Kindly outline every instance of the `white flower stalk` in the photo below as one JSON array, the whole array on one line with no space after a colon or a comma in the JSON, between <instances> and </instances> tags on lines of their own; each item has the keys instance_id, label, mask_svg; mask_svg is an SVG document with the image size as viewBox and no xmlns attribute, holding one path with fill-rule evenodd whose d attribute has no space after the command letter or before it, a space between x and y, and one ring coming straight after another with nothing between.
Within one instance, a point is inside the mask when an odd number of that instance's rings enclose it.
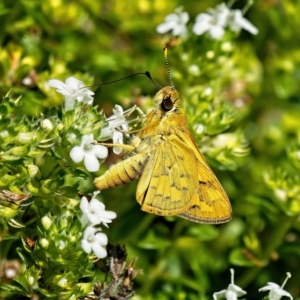
<instances>
[{"instance_id":1,"label":"white flower stalk","mask_svg":"<svg viewBox=\"0 0 300 300\"><path fill-rule=\"evenodd\" d=\"M99 139L102 140L108 139L112 138L114 144L123 144L123 135L122 131L128 131L128 125L126 120L124 116L123 108L119 105L115 105L115 107L113 110L113 115L108 118L107 119L108 123L108 127L102 128L101 133ZM116 147L113 147L113 151L115 154L119 154L123 151L121 147L114 146Z\"/></svg>"},{"instance_id":2,"label":"white flower stalk","mask_svg":"<svg viewBox=\"0 0 300 300\"><path fill-rule=\"evenodd\" d=\"M89 172L95 172L99 170L100 166L100 164L97 158L103 159L107 157L108 153L108 152L107 148L102 145L94 145L94 139L93 134L88 134L90 135L83 135L81 141L80 146L76 146L71 150L70 155L70 156L74 162L78 163L84 160L84 164L86 168Z\"/></svg>"},{"instance_id":3,"label":"white flower stalk","mask_svg":"<svg viewBox=\"0 0 300 300\"><path fill-rule=\"evenodd\" d=\"M108 227L107 223L111 223L113 218L114 220L117 216L115 212L111 211L106 211L105 209L105 205L97 199L96 198L96 197L99 192L94 192L92 199L89 202L86 197L82 197L81 200L80 204L80 208L83 214L80 220L84 228L88 223L89 223L93 225L97 225L102 223L107 227Z\"/></svg>"},{"instance_id":4,"label":"white flower stalk","mask_svg":"<svg viewBox=\"0 0 300 300\"><path fill-rule=\"evenodd\" d=\"M104 246L106 246L108 242L107 236L103 233L99 232L100 229L98 229L94 228L90 226L85 229L84 233L83 238L81 241L81 246L84 251L89 254L89 253L93 252L95 256L99 258L99 259L103 258L107 256L107 252Z\"/></svg>"},{"instance_id":5,"label":"white flower stalk","mask_svg":"<svg viewBox=\"0 0 300 300\"><path fill-rule=\"evenodd\" d=\"M219 292L215 292L213 295L214 300L216 300L224 298L228 300L235 300L239 299L237 298L246 294L246 291L243 290L238 286L234 284L234 270L232 269L230 269L231 275L231 284L229 284L227 289Z\"/></svg>"},{"instance_id":6,"label":"white flower stalk","mask_svg":"<svg viewBox=\"0 0 300 300\"><path fill-rule=\"evenodd\" d=\"M196 16L196 21L193 27L193 32L197 35L201 35L207 32L211 37L211 38L219 40L224 36L226 27L235 32L239 32L242 28L243 29L254 35L258 34L258 29L249 21L243 17L242 11L238 9L236 10L229 9L223 2L214 9L209 9L207 13L201 13Z\"/></svg>"},{"instance_id":7,"label":"white flower stalk","mask_svg":"<svg viewBox=\"0 0 300 300\"><path fill-rule=\"evenodd\" d=\"M181 7L175 9L175 13L170 14L165 17L164 23L161 24L157 26L156 31L161 34L164 34L170 32L174 36L178 36L185 37L187 34L187 24L189 20L189 16L187 12L183 12Z\"/></svg>"},{"instance_id":8,"label":"white flower stalk","mask_svg":"<svg viewBox=\"0 0 300 300\"><path fill-rule=\"evenodd\" d=\"M70 110L74 108L75 104L76 101L91 104L93 101L92 95L94 95L94 93L86 88L83 87L83 82L73 77L70 77L66 79L65 84L61 81L56 79L52 79L47 82L49 86L57 89L56 91L60 93L65 96L65 110Z\"/></svg>"},{"instance_id":9,"label":"white flower stalk","mask_svg":"<svg viewBox=\"0 0 300 300\"><path fill-rule=\"evenodd\" d=\"M268 296L269 300L279 300L284 296L288 297L293 300L293 298L291 295L291 294L284 290L283 289L287 281L291 276L292 275L288 272L287 271L287 276L285 280L281 286L275 283L269 282L268 281L267 285L258 290L260 291L258 292L266 291L270 291Z\"/></svg>"}]
</instances>

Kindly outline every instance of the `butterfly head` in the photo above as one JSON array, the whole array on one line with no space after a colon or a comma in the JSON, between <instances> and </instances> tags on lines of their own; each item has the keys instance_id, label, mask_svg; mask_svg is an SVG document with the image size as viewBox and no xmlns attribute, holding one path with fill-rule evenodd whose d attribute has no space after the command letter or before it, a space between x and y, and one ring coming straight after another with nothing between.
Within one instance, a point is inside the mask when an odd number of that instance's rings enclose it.
<instances>
[{"instance_id":1,"label":"butterfly head","mask_svg":"<svg viewBox=\"0 0 300 300\"><path fill-rule=\"evenodd\" d=\"M174 87L168 86L159 90L155 97L154 101L157 105L160 110L165 113L168 112L176 110L183 101L180 97L179 93L177 91Z\"/></svg>"}]
</instances>

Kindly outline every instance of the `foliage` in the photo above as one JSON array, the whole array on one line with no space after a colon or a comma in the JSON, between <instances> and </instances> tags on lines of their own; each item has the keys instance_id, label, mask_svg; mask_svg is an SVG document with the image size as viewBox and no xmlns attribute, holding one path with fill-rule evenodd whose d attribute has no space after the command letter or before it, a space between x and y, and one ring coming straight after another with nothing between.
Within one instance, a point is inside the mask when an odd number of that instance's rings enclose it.
<instances>
[{"instance_id":1,"label":"foliage","mask_svg":"<svg viewBox=\"0 0 300 300\"><path fill-rule=\"evenodd\" d=\"M229 267L234 267L236 284L246 290L248 299L262 297L257 290L269 282L282 282L287 271L293 275L284 288L295 298L299 297L300 237L299 233L300 193L300 131L299 38L295 29L300 27L298 15L300 4L294 1L259 1L249 8L245 16L260 30L256 36L245 31L237 32L227 29L221 39L214 39L208 34L196 35L191 32L196 15L221 3L217 1L97 1L4 1L0 5L1 24L0 43L0 175L0 298L13 300L17 294L25 299L37 297L41 299L75 299L90 292L95 282L104 282L105 278L95 264L95 256L84 253L79 244L82 234L78 193L88 194L94 192L93 179L103 173L106 167L120 159L112 153L97 173L89 173L82 163L74 164L69 154L73 147L79 145L83 134L99 134L116 103L128 108L137 105L146 113L152 108L155 89L149 80L140 76L96 89L93 106L80 104L73 110L62 110L63 97L48 86L46 81L56 78L64 81L68 77L73 76L83 81L86 86L96 83L109 82L134 73L149 70L153 78L162 86L170 85L162 53L163 45L168 44L171 75L177 89L185 100L184 107L192 134L228 194L233 206L233 219L228 223L218 226L197 224L175 217L164 218L142 212L135 200L136 182L100 193L101 199L109 209L117 213L117 217L105 232L111 242L126 244L129 259L137 257L136 267L144 271L135 278L135 299L211 299L213 293L224 289L228 284ZM187 36L160 35L155 28L163 22L165 17L181 5L190 17ZM8 280L3 274L8 265L13 265L18 274L14 280ZM232 8L246 8L248 3L234 2Z\"/></svg>"}]
</instances>

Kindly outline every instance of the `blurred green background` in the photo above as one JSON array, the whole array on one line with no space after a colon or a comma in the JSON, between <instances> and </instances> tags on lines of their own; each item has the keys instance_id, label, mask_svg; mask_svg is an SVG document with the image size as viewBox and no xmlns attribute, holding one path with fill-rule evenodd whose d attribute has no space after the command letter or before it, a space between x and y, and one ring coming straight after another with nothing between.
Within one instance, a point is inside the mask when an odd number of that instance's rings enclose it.
<instances>
[{"instance_id":1,"label":"blurred green background","mask_svg":"<svg viewBox=\"0 0 300 300\"><path fill-rule=\"evenodd\" d=\"M296 298L300 293L300 224L299 220L300 206L300 37L299 1L257 0L245 15L259 30L257 37L243 31L239 36L227 37L233 50L226 53L222 50L222 44L207 37L191 37L186 40L174 39L156 33L156 28L176 7L181 6L189 13L191 23L197 14L222 3L218 1L162 1L158 0L120 1L101 1L86 0L76 1L48 0L42 1L26 0L9 1L1 0L0 5L0 95L1 99L10 89L13 95L22 95L23 106L19 112L32 116L46 115L49 109L60 106L63 99L46 85L46 81L53 78L64 80L70 76L76 77L88 85L115 80L134 73L148 70L161 86L169 84L162 49L169 41L169 62L175 86L185 99L185 107L190 127L201 149L202 141L206 147L204 152L231 200L233 207L233 219L229 223L218 226L197 224L178 218L164 218L142 212L135 198L136 182L102 192L101 196L108 209L116 211L118 216L107 231L110 241L126 244L130 258L138 256L137 268L143 270L143 275L138 275L135 282L136 299L211 299L213 293L226 288L230 281L229 267L234 267L236 274L236 283L249 293L246 299L263 298L257 291L269 281L281 284L288 270L292 275L285 288ZM217 100L216 109L222 115L215 118L209 113L216 127L223 118L231 120L221 128L234 136L241 134L249 144L250 154L242 158L229 154L224 154L224 159L217 156L208 137L217 138L221 130L215 127L205 133L197 133L197 121L211 123L203 117L201 104L191 96L209 86L213 87L213 95ZM115 104L120 104L126 109L137 103L145 112L152 107L151 97L157 92L151 82L141 75L122 82L98 88L95 95L95 101L108 116ZM188 72L193 65L200 65L200 76L193 76ZM102 171L119 158L111 156L102 167ZM247 2L239 1L233 4L233 8L243 8ZM214 51L217 59L209 59L209 51Z\"/></svg>"}]
</instances>

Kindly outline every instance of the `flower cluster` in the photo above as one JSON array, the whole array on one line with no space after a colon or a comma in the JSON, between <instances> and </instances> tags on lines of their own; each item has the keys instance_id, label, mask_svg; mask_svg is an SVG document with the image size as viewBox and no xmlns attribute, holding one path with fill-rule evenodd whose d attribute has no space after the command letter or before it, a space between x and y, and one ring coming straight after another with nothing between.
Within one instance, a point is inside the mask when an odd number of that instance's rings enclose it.
<instances>
[{"instance_id":1,"label":"flower cluster","mask_svg":"<svg viewBox=\"0 0 300 300\"><path fill-rule=\"evenodd\" d=\"M201 13L196 16L195 22L192 28L193 33L197 35L201 35L207 32L211 38L216 39L221 39L224 35L227 28L234 32L238 32L243 29L254 35L258 34L258 29L249 21L244 17L242 11L238 9L233 10L229 8L226 4L222 3L215 8L208 9L207 13ZM157 26L157 33L164 34L170 32L172 35L177 36L186 37L188 32L187 24L189 20L189 16L187 12L182 11L182 7L175 10L175 13L170 14L165 17L165 22Z\"/></svg>"},{"instance_id":2,"label":"flower cluster","mask_svg":"<svg viewBox=\"0 0 300 300\"><path fill-rule=\"evenodd\" d=\"M237 298L246 294L247 293L238 286L234 284L234 270L230 268L231 276L231 282L226 290L223 290L219 292L215 292L213 295L214 300L216 300L224 298L228 300L235 300L239 299ZM290 293L286 292L283 288L288 279L288 278L292 277L290 273L287 273L287 277L281 287L278 284L270 282L264 287L260 289L259 288L259 292L264 291L270 291L268 297L269 300L280 300L282 296L286 296L293 300L293 298Z\"/></svg>"},{"instance_id":3,"label":"flower cluster","mask_svg":"<svg viewBox=\"0 0 300 300\"><path fill-rule=\"evenodd\" d=\"M87 254L93 252L95 256L99 258L103 258L107 256L107 252L104 246L106 246L108 242L107 236L101 232L101 228L97 227L97 228L93 227L102 223L107 227L108 227L107 223L111 223L112 219L116 219L116 213L112 211L106 211L103 203L96 199L99 192L94 192L92 199L89 201L85 196L81 198L80 208L83 213L81 217L81 223L85 230L83 234L83 238L81 241L81 245L83 249Z\"/></svg>"},{"instance_id":4,"label":"flower cluster","mask_svg":"<svg viewBox=\"0 0 300 300\"><path fill-rule=\"evenodd\" d=\"M105 159L108 154L108 149L102 145L97 145L97 142L94 138L93 134L82 135L80 144L71 149L70 156L74 162L79 163L83 160L86 168L89 172L95 172L99 170L100 166L99 159ZM65 96L65 110L71 110L75 108L77 102L82 102L90 105L93 100L92 95L95 94L84 87L81 81L73 77L68 77L64 83L56 79L49 80L48 85L57 89L57 91ZM96 139L101 140L113 139L113 143L117 145L113 147L114 153L119 154L122 152L121 144L123 144L123 132L128 131L128 127L122 107L117 104L113 110L114 114L107 119L108 125L102 129Z\"/></svg>"}]
</instances>

